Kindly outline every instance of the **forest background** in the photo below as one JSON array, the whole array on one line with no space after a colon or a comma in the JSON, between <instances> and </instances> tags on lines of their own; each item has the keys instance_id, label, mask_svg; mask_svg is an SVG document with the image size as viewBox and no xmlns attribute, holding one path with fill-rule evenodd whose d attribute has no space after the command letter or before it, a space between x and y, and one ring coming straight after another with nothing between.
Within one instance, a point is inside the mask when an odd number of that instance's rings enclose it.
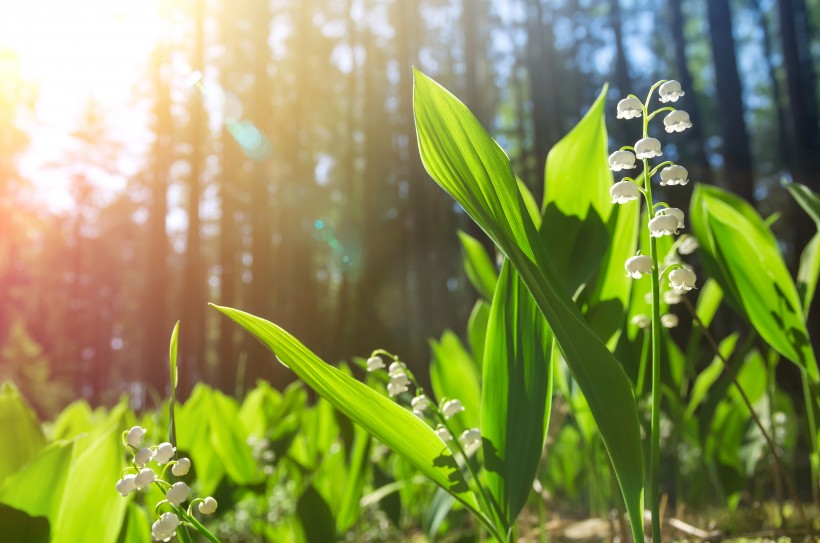
<instances>
[{"instance_id":1,"label":"forest background","mask_svg":"<svg viewBox=\"0 0 820 543\"><path fill-rule=\"evenodd\" d=\"M0 118L0 380L12 379L42 415L50 416L78 396L105 405L128 392L135 408L155 404L167 390L167 345L174 321L182 320L180 343L181 397L199 380L238 396L261 377L281 386L294 378L263 347L205 305L208 301L241 308L280 324L329 362L367 355L379 346L399 354L413 369L425 368L431 355L428 340L450 328L461 334L476 296L465 277L457 229L481 236L466 216L426 175L418 155L412 113L411 66L418 66L461 97L510 155L515 169L539 199L547 151L572 127L608 81L610 137L618 141L637 140L637 127L613 120L616 100L631 92L641 96L656 79L680 80L694 127L663 148L669 158L687 164L692 180L726 187L753 203L765 217L775 213L774 228L791 268L816 228L780 185L785 177L820 191L820 119L819 115L820 0L153 0L147 33L106 33L111 40L132 40L144 54L112 60L133 77L127 101L128 124L106 94L107 68L70 51L76 41L97 52L110 45L95 38L107 25L129 20L129 2L35 2L44 8L35 13L22 2L0 2ZM38 37L42 58L62 58L63 67L102 82L81 98L65 95L60 123L40 99L56 92L32 74L23 50L1 30L15 26ZM692 184L667 196L670 203L686 210ZM798 370L781 363L781 379L799 386ZM47 130L66 132L61 145L42 145ZM817 346L819 319L814 314L808 322ZM728 314L717 326L742 326Z\"/></svg>"}]
</instances>

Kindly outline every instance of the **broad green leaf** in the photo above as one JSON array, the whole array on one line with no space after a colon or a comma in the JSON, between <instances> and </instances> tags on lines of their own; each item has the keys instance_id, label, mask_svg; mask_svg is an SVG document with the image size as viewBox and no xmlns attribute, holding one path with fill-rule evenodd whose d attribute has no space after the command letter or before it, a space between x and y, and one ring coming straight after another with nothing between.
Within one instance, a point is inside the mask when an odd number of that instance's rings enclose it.
<instances>
[{"instance_id":1,"label":"broad green leaf","mask_svg":"<svg viewBox=\"0 0 820 543\"><path fill-rule=\"evenodd\" d=\"M464 254L464 266L467 276L471 283L481 296L487 300L491 300L494 292L498 276L495 266L491 257L487 253L481 242L464 232L459 231L459 236L462 246Z\"/></svg>"},{"instance_id":2,"label":"broad green leaf","mask_svg":"<svg viewBox=\"0 0 820 543\"><path fill-rule=\"evenodd\" d=\"M211 444L223 463L226 472L236 484L248 484L256 482L260 479L256 469L256 462L247 443L248 435L244 433L238 406L235 399L215 390L211 392L210 432Z\"/></svg>"},{"instance_id":3,"label":"broad green leaf","mask_svg":"<svg viewBox=\"0 0 820 543\"><path fill-rule=\"evenodd\" d=\"M520 275L548 323L575 378L588 401L613 464L621 487L636 539L642 538L643 466L638 413L630 382L618 362L588 324L570 297L566 285L551 261L552 256L544 247L541 236L561 237L564 233L542 226L540 235L528 213L517 186L508 158L464 105L433 80L416 71L414 82L414 105L419 147L426 170L467 212L490 237Z\"/></svg>"},{"instance_id":4,"label":"broad green leaf","mask_svg":"<svg viewBox=\"0 0 820 543\"><path fill-rule=\"evenodd\" d=\"M818 226L820 229L820 196L807 187L798 183L784 183L784 185L796 201L806 212Z\"/></svg>"},{"instance_id":5,"label":"broad green leaf","mask_svg":"<svg viewBox=\"0 0 820 543\"><path fill-rule=\"evenodd\" d=\"M359 426L355 426L353 443L348 458L348 467L344 482L343 492L336 515L336 527L337 533L343 533L352 528L358 520L360 509L360 502L367 479L371 440L370 435ZM338 480L333 482L338 485Z\"/></svg>"},{"instance_id":6,"label":"broad green leaf","mask_svg":"<svg viewBox=\"0 0 820 543\"><path fill-rule=\"evenodd\" d=\"M95 438L92 434L77 439L73 452L71 463L65 483L65 488L56 521L52 526L52 541L85 541L91 533L95 542L104 543L115 543L119 534L128 502L113 489L124 465L123 449L120 439L125 426L125 404L120 404L110 415L105 425L105 431Z\"/></svg>"},{"instance_id":7,"label":"broad green leaf","mask_svg":"<svg viewBox=\"0 0 820 543\"><path fill-rule=\"evenodd\" d=\"M470 493L454 459L448 449L430 427L406 409L367 386L322 361L313 353L287 332L270 322L235 309L213 306L230 318L268 347L291 370L337 409L369 432L441 487L445 488L486 522L486 517L479 510L474 496Z\"/></svg>"},{"instance_id":8,"label":"broad green leaf","mask_svg":"<svg viewBox=\"0 0 820 543\"><path fill-rule=\"evenodd\" d=\"M5 382L0 385L0 430L3 436L0 440L0 482L23 466L29 461L45 446L46 442L35 413L22 397L16 387L12 383Z\"/></svg>"},{"instance_id":9,"label":"broad green leaf","mask_svg":"<svg viewBox=\"0 0 820 543\"><path fill-rule=\"evenodd\" d=\"M802 252L797 277L797 290L802 303L803 312L805 317L808 318L810 307L813 300L820 272L820 231L811 239Z\"/></svg>"},{"instance_id":10,"label":"broad green leaf","mask_svg":"<svg viewBox=\"0 0 820 543\"><path fill-rule=\"evenodd\" d=\"M580 285L588 281L599 267L610 238L606 226L613 208L609 194L612 183L612 176L607 159L607 148L608 144L603 112L606 100L606 87L595 102L578 124L549 151L545 167L545 187L542 207L543 217L541 228L544 244L569 293L573 294Z\"/></svg>"},{"instance_id":11,"label":"broad green leaf","mask_svg":"<svg viewBox=\"0 0 820 543\"><path fill-rule=\"evenodd\" d=\"M48 433L49 438L53 440L62 439L71 439L89 430L94 424L100 420L100 415L94 412L85 400L78 400L73 402L62 411L57 417Z\"/></svg>"},{"instance_id":12,"label":"broad green leaf","mask_svg":"<svg viewBox=\"0 0 820 543\"><path fill-rule=\"evenodd\" d=\"M335 523L330 507L327 503L313 486L308 486L299 498L296 505L297 514L301 520L306 543L329 543L336 540Z\"/></svg>"},{"instance_id":13,"label":"broad green leaf","mask_svg":"<svg viewBox=\"0 0 820 543\"><path fill-rule=\"evenodd\" d=\"M178 362L177 358L178 352L178 339L180 323L178 320L173 329L170 341L169 352L169 367L171 396L169 404L169 442L176 447L177 442L176 435L175 414L176 392L178 381Z\"/></svg>"},{"instance_id":14,"label":"broad green leaf","mask_svg":"<svg viewBox=\"0 0 820 543\"><path fill-rule=\"evenodd\" d=\"M131 501L128 506L122 532L116 543L145 543L151 540L151 522L146 514L145 510Z\"/></svg>"},{"instance_id":15,"label":"broad green leaf","mask_svg":"<svg viewBox=\"0 0 820 543\"><path fill-rule=\"evenodd\" d=\"M255 387L245 397L240 407L239 416L248 435L252 435L258 438L265 436L266 431L274 425L273 415L276 407L282 403L282 395L265 381L260 380Z\"/></svg>"},{"instance_id":16,"label":"broad green leaf","mask_svg":"<svg viewBox=\"0 0 820 543\"><path fill-rule=\"evenodd\" d=\"M683 416L685 418L690 418L708 393L711 387L723 372L724 368L723 361L716 355L711 364L704 369L698 376L693 385L689 402ZM722 340L719 346L719 352L724 359L728 360L735 348L739 335L735 333Z\"/></svg>"},{"instance_id":17,"label":"broad green leaf","mask_svg":"<svg viewBox=\"0 0 820 543\"><path fill-rule=\"evenodd\" d=\"M521 511L530 493L546 438L552 396L551 335L549 328L528 290L507 260L503 266L492 306L485 352L481 413L481 426L486 479L488 488L499 508L507 526L511 526Z\"/></svg>"},{"instance_id":18,"label":"broad green leaf","mask_svg":"<svg viewBox=\"0 0 820 543\"><path fill-rule=\"evenodd\" d=\"M59 441L49 445L43 449L25 466L6 479L0 487L0 502L8 504L33 516L42 516L47 518L52 525L56 524L57 518L74 450L74 441Z\"/></svg>"},{"instance_id":19,"label":"broad green leaf","mask_svg":"<svg viewBox=\"0 0 820 543\"><path fill-rule=\"evenodd\" d=\"M225 474L225 468L221 459L211 442L211 429L212 403L210 399L211 389L200 383L195 386L187 402L176 409L178 449L187 453L192 461L199 490L205 495L213 494Z\"/></svg>"},{"instance_id":20,"label":"broad green leaf","mask_svg":"<svg viewBox=\"0 0 820 543\"><path fill-rule=\"evenodd\" d=\"M696 187L693 197L693 207L699 210L702 218L695 224L698 240L707 239L709 244L702 244L721 271L718 280L724 289L733 292L743 312L763 339L784 356L806 371L814 383L820 382L820 375L806 328L801 302L794 284L780 254L777 242L760 217L744 203L738 202L718 188L701 186Z\"/></svg>"},{"instance_id":21,"label":"broad green leaf","mask_svg":"<svg viewBox=\"0 0 820 543\"><path fill-rule=\"evenodd\" d=\"M459 399L466 410L455 417L467 427L477 427L480 419L481 391L479 367L464 347L456 334L449 330L444 332L439 342L431 339L430 343L433 354L433 358L430 365L430 374L433 391L440 402L444 397Z\"/></svg>"},{"instance_id":22,"label":"broad green leaf","mask_svg":"<svg viewBox=\"0 0 820 543\"><path fill-rule=\"evenodd\" d=\"M490 305L483 300L478 300L474 306L468 321L468 326L467 330L471 353L474 361L483 364L484 354L484 349L490 312Z\"/></svg>"}]
</instances>

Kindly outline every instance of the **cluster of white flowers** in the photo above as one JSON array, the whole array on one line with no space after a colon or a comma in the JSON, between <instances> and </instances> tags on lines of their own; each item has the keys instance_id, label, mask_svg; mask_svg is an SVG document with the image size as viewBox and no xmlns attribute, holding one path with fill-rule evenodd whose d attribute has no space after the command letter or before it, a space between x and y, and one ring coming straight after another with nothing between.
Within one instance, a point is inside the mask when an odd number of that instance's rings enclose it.
<instances>
[{"instance_id":1,"label":"cluster of white flowers","mask_svg":"<svg viewBox=\"0 0 820 543\"><path fill-rule=\"evenodd\" d=\"M376 351L366 362L365 366L369 373L388 368L388 376L387 389L389 396L396 398L401 394L409 391L412 385L415 389L415 394L410 401L410 408L415 415L425 421L438 422L434 428L434 432L444 443L453 442L453 429L451 419L460 413L466 410L459 399L443 399L439 406L435 406L418 385L404 363L399 361L397 357L393 357L394 361L388 367L379 353L385 351ZM481 435L479 429L471 428L463 431L458 440L462 451L465 455L470 456L481 447Z\"/></svg>"},{"instance_id":2,"label":"cluster of white flowers","mask_svg":"<svg viewBox=\"0 0 820 543\"><path fill-rule=\"evenodd\" d=\"M205 515L214 513L218 504L213 497L192 500L187 511L181 509L182 504L188 500L191 493L189 485L181 481L171 483L163 479L169 466L172 474L178 478L187 475L191 467L191 460L185 457L173 461L176 449L171 443L165 442L155 446L143 446L142 442L147 430L137 425L123 433L123 444L132 456L131 466L124 471L122 476L115 486L116 490L124 497L144 489L154 482L165 494L165 499L156 505L155 510L166 504L172 507L173 511L162 513L152 527L152 538L157 541L168 541L175 535L177 528L185 522L186 517L190 517L193 505L198 502L198 508L201 514ZM159 468L159 474L154 470Z\"/></svg>"},{"instance_id":3,"label":"cluster of white flowers","mask_svg":"<svg viewBox=\"0 0 820 543\"><path fill-rule=\"evenodd\" d=\"M647 136L648 122L661 112L668 112L663 120L664 129L668 133L680 132L692 126L688 113L670 106L663 107L653 112L648 112L649 100L644 104L633 94L619 101L617 108L617 119L644 118L644 137L631 146L627 146L612 153L609 158L609 164L612 171L617 172L635 169L637 160L643 161L644 172L642 176L626 177L611 186L610 193L613 203L624 204L645 195L647 203L654 212L647 224L650 236L654 238L679 234L680 229L685 228L685 217L682 210L670 207L663 202L656 204L650 201L651 187L647 186L655 174L659 172L661 186L685 185L689 182L688 171L684 167L667 161L651 169L647 160L663 156L661 143L658 139ZM669 305L681 302L684 294L695 287L697 278L692 268L680 262L676 254L674 260L665 262L668 266L665 270L653 270L653 262L651 257L639 253L625 261L626 275L636 280L655 271L663 273L668 272L669 288L663 295L664 302ZM657 83L650 92L650 98L655 88L659 88L659 99L661 103L674 103L685 94L679 82L672 80ZM680 255L691 254L697 247L697 242L692 236L683 235L674 245ZM640 314L633 317L632 324L641 328L650 327L651 319L646 315ZM670 328L678 325L678 318L671 313L661 317L662 325Z\"/></svg>"}]
</instances>

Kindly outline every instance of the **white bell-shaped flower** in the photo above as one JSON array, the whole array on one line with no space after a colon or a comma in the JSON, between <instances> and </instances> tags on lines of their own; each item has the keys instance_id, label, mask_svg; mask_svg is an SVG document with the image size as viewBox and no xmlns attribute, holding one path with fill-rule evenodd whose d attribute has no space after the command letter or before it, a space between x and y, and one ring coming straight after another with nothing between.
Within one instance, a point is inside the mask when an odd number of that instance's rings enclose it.
<instances>
[{"instance_id":1,"label":"white bell-shaped flower","mask_svg":"<svg viewBox=\"0 0 820 543\"><path fill-rule=\"evenodd\" d=\"M686 236L681 239L677 250L679 254L684 255L688 255L692 253L699 248L699 244L696 238L692 236Z\"/></svg>"},{"instance_id":2,"label":"white bell-shaped flower","mask_svg":"<svg viewBox=\"0 0 820 543\"><path fill-rule=\"evenodd\" d=\"M147 430L143 428L138 426L134 426L129 430L127 434L126 439L127 444L135 448L139 448L139 446Z\"/></svg>"},{"instance_id":3,"label":"white bell-shaped flower","mask_svg":"<svg viewBox=\"0 0 820 543\"><path fill-rule=\"evenodd\" d=\"M648 159L662 156L661 145L660 141L655 138L647 137L636 142L635 147L635 154L638 159Z\"/></svg>"},{"instance_id":4,"label":"white bell-shaped flower","mask_svg":"<svg viewBox=\"0 0 820 543\"><path fill-rule=\"evenodd\" d=\"M460 401L456 399L452 399L445 402L442 407L442 412L445 418L448 419L452 417L458 413L464 411L464 407Z\"/></svg>"},{"instance_id":5,"label":"white bell-shaped flower","mask_svg":"<svg viewBox=\"0 0 820 543\"><path fill-rule=\"evenodd\" d=\"M651 273L652 269L652 260L649 256L643 255L637 255L626 260L625 265L627 276L636 279L640 279L643 275Z\"/></svg>"},{"instance_id":6,"label":"white bell-shaped flower","mask_svg":"<svg viewBox=\"0 0 820 543\"><path fill-rule=\"evenodd\" d=\"M690 128L692 125L689 114L686 112L681 110L677 110L669 113L664 119L664 126L667 133L680 132L684 131L686 128Z\"/></svg>"},{"instance_id":7,"label":"white bell-shaped flower","mask_svg":"<svg viewBox=\"0 0 820 543\"><path fill-rule=\"evenodd\" d=\"M141 490L146 487L150 484L156 480L156 476L153 470L149 468L144 468L136 475L134 481L136 488Z\"/></svg>"},{"instance_id":8,"label":"white bell-shaped flower","mask_svg":"<svg viewBox=\"0 0 820 543\"><path fill-rule=\"evenodd\" d=\"M177 529L181 522L175 513L167 512L162 514L158 520L153 523L151 531L153 539L156 541L169 541L175 534Z\"/></svg>"},{"instance_id":9,"label":"white bell-shaped flower","mask_svg":"<svg viewBox=\"0 0 820 543\"><path fill-rule=\"evenodd\" d=\"M686 94L682 89L681 84L675 80L671 80L661 84L659 91L660 100L662 103L675 102L681 97L682 97Z\"/></svg>"},{"instance_id":10,"label":"white bell-shaped flower","mask_svg":"<svg viewBox=\"0 0 820 543\"><path fill-rule=\"evenodd\" d=\"M116 483L115 487L118 492L125 498L129 493L138 490L135 481L135 475L127 475L122 478Z\"/></svg>"},{"instance_id":11,"label":"white bell-shaped flower","mask_svg":"<svg viewBox=\"0 0 820 543\"><path fill-rule=\"evenodd\" d=\"M664 208L657 211L655 215L656 217L666 215L675 217L678 221L678 228L685 228L684 220L685 216L683 211L677 208L673 208Z\"/></svg>"},{"instance_id":12,"label":"white bell-shaped flower","mask_svg":"<svg viewBox=\"0 0 820 543\"><path fill-rule=\"evenodd\" d=\"M408 383L391 379L387 386L387 389L389 396L393 397L397 396L402 393L407 392L409 388Z\"/></svg>"},{"instance_id":13,"label":"white bell-shaped flower","mask_svg":"<svg viewBox=\"0 0 820 543\"><path fill-rule=\"evenodd\" d=\"M176 450L171 444L172 443L164 442L157 446L157 449L154 456L154 459L157 464L163 465L172 459L174 454Z\"/></svg>"},{"instance_id":14,"label":"white bell-shaped flower","mask_svg":"<svg viewBox=\"0 0 820 543\"><path fill-rule=\"evenodd\" d=\"M682 302L683 298L683 292L677 289L671 289L663 292L663 298L664 302L668 305L673 305Z\"/></svg>"},{"instance_id":15,"label":"white bell-shaped flower","mask_svg":"<svg viewBox=\"0 0 820 543\"><path fill-rule=\"evenodd\" d=\"M660 237L666 235L678 234L678 226L679 222L678 218L672 215L659 215L650 220L649 223L650 235L653 237Z\"/></svg>"},{"instance_id":16,"label":"white bell-shaped flower","mask_svg":"<svg viewBox=\"0 0 820 543\"><path fill-rule=\"evenodd\" d=\"M459 440L466 454L471 455L481 446L482 440L480 432L477 428L473 428L464 431L460 436Z\"/></svg>"},{"instance_id":17,"label":"white bell-shaped flower","mask_svg":"<svg viewBox=\"0 0 820 543\"><path fill-rule=\"evenodd\" d=\"M186 475L189 471L191 466L191 462L189 458L183 457L178 460L172 467L171 470L173 475L179 477Z\"/></svg>"},{"instance_id":18,"label":"white bell-shaped flower","mask_svg":"<svg viewBox=\"0 0 820 543\"><path fill-rule=\"evenodd\" d=\"M134 463L141 467L146 465L154 456L154 452L149 448L143 448L138 451L134 457Z\"/></svg>"},{"instance_id":19,"label":"white bell-shaped flower","mask_svg":"<svg viewBox=\"0 0 820 543\"><path fill-rule=\"evenodd\" d=\"M402 362L398 361L394 361L389 367L388 371L388 375L391 377L401 373L404 373L406 369L406 365Z\"/></svg>"},{"instance_id":20,"label":"white bell-shaped flower","mask_svg":"<svg viewBox=\"0 0 820 543\"><path fill-rule=\"evenodd\" d=\"M200 513L204 515L208 515L212 514L216 511L218 506L217 502L214 498L209 496L204 499L198 506Z\"/></svg>"},{"instance_id":21,"label":"white bell-shaped flower","mask_svg":"<svg viewBox=\"0 0 820 543\"><path fill-rule=\"evenodd\" d=\"M635 160L635 156L631 151L623 150L612 152L608 159L611 170L617 172L626 169L633 169L636 167Z\"/></svg>"},{"instance_id":22,"label":"white bell-shaped flower","mask_svg":"<svg viewBox=\"0 0 820 543\"><path fill-rule=\"evenodd\" d=\"M660 186L685 185L689 182L687 169L679 165L672 165L662 169L660 173L661 181Z\"/></svg>"},{"instance_id":23,"label":"white bell-shaped flower","mask_svg":"<svg viewBox=\"0 0 820 543\"><path fill-rule=\"evenodd\" d=\"M627 98L620 100L617 106L617 119L627 119L638 118L642 116L642 110L643 104L635 97L627 97Z\"/></svg>"},{"instance_id":24,"label":"white bell-shaped flower","mask_svg":"<svg viewBox=\"0 0 820 543\"><path fill-rule=\"evenodd\" d=\"M612 203L624 204L632 200L637 200L640 196L640 189L635 183L627 181L620 181L620 182L613 184L610 189L610 194L612 198Z\"/></svg>"},{"instance_id":25,"label":"white bell-shaped flower","mask_svg":"<svg viewBox=\"0 0 820 543\"><path fill-rule=\"evenodd\" d=\"M677 315L669 313L670 314L665 314L661 316L660 320L663 327L668 328L673 328L677 326L679 322L679 319Z\"/></svg>"},{"instance_id":26,"label":"white bell-shaped flower","mask_svg":"<svg viewBox=\"0 0 820 543\"><path fill-rule=\"evenodd\" d=\"M417 415L421 415L424 411L428 409L430 405L430 401L426 396L422 394L413 398L411 401L411 408Z\"/></svg>"},{"instance_id":27,"label":"white bell-shaped flower","mask_svg":"<svg viewBox=\"0 0 820 543\"><path fill-rule=\"evenodd\" d=\"M676 289L684 291L688 291L696 287L696 275L693 270L686 268L676 268L669 273L670 288Z\"/></svg>"},{"instance_id":28,"label":"white bell-shaped flower","mask_svg":"<svg viewBox=\"0 0 820 543\"><path fill-rule=\"evenodd\" d=\"M376 355L371 357L367 360L366 366L368 372L372 372L381 369L385 367L385 364L383 360L380 356Z\"/></svg>"},{"instance_id":29,"label":"white bell-shaped flower","mask_svg":"<svg viewBox=\"0 0 820 543\"><path fill-rule=\"evenodd\" d=\"M453 439L452 435L447 428L443 424L439 424L435 430L435 434L443 441L447 442Z\"/></svg>"},{"instance_id":30,"label":"white bell-shaped flower","mask_svg":"<svg viewBox=\"0 0 820 543\"><path fill-rule=\"evenodd\" d=\"M187 484L183 482L176 482L166 491L166 498L168 502L175 506L178 506L187 500L191 490Z\"/></svg>"},{"instance_id":31,"label":"white bell-shaped flower","mask_svg":"<svg viewBox=\"0 0 820 543\"><path fill-rule=\"evenodd\" d=\"M640 328L644 329L649 327L651 323L650 317L644 314L637 314L632 317L631 322L634 325Z\"/></svg>"}]
</instances>

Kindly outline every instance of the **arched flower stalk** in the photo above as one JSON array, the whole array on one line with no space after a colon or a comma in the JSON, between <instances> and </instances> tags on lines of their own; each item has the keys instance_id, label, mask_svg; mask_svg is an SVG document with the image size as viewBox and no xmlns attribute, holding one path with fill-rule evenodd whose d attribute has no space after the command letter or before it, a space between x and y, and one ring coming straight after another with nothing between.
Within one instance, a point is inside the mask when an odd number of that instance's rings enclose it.
<instances>
[{"instance_id":1,"label":"arched flower stalk","mask_svg":"<svg viewBox=\"0 0 820 543\"><path fill-rule=\"evenodd\" d=\"M618 119L642 118L642 137L632 146L625 146L610 155L610 167L615 172L634 167L636 159L642 162L643 172L633 178L627 177L614 185L611 190L614 203L625 203L641 193L645 200L648 212L646 226L649 230L649 256L638 254L625 262L627 275L638 281L643 275L651 276L651 316L643 316L638 326L651 326L651 397L650 469L648 483L650 507L652 515L652 541L660 541L659 488L660 414L661 384L661 328L672 328L678 324L678 317L672 313L660 315L661 297L661 279L667 273L671 290L664 293L667 303L679 301L684 294L695 287L696 279L694 271L676 259L665 268L660 267L657 245L657 238L677 234L685 226L684 213L679 209L670 207L664 202L654 202L652 192L652 178L660 171L659 182L661 186L685 185L689 181L687 169L669 161L652 166L649 161L663 156L662 142L648 134L650 121L659 114L667 112L662 124L667 133L681 132L692 125L688 114L669 105L650 112L650 105L654 92L659 88L659 99L661 103L675 102L685 94L678 81L663 81L653 84L644 102L632 94L618 103ZM643 376L640 376L638 390L642 389ZM625 183L635 184L634 188L626 187Z\"/></svg>"}]
</instances>

